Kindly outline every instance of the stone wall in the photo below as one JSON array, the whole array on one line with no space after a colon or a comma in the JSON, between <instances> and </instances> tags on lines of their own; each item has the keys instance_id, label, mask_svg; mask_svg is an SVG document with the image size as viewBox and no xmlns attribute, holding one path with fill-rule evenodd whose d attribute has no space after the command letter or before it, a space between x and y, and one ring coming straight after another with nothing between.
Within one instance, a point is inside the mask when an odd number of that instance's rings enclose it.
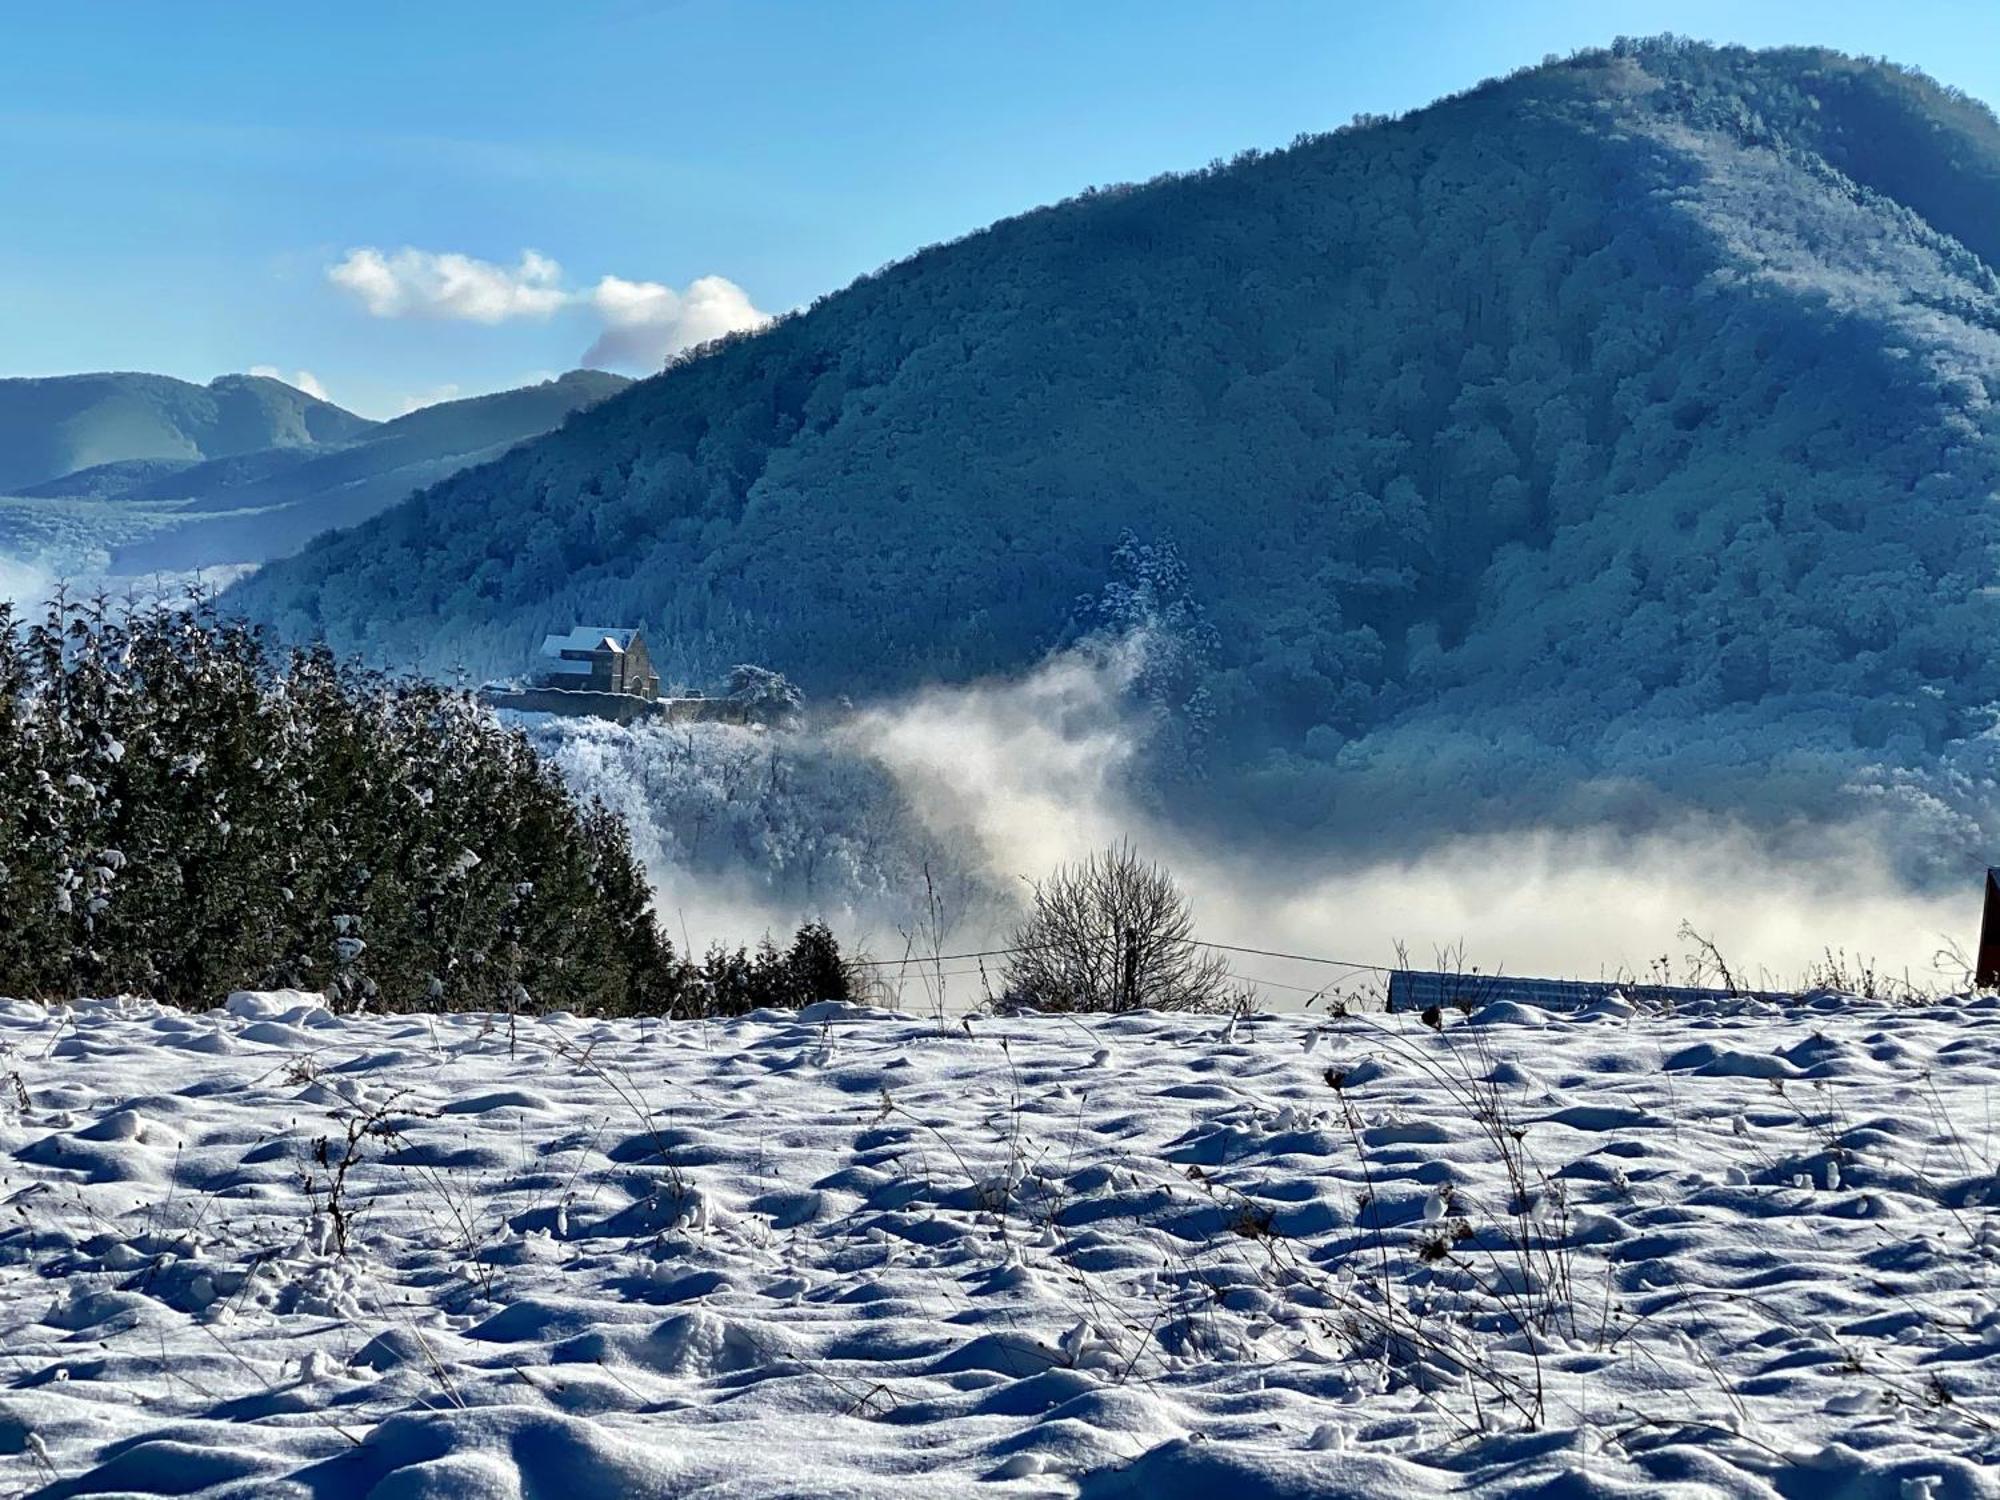
<instances>
[{"instance_id":1,"label":"stone wall","mask_svg":"<svg viewBox=\"0 0 2000 1500\"><path fill-rule=\"evenodd\" d=\"M745 707L726 698L668 698L650 699L632 694L536 687L515 690L481 690L480 700L491 707L516 711L598 717L622 724L654 719L672 723L748 723Z\"/></svg>"}]
</instances>

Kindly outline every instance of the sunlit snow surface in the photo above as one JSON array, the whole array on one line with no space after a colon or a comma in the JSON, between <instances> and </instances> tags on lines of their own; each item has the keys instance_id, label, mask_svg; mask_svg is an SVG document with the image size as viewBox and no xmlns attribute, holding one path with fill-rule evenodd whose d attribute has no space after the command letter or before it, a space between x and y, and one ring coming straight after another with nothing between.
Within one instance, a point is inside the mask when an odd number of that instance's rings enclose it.
<instances>
[{"instance_id":1,"label":"sunlit snow surface","mask_svg":"<svg viewBox=\"0 0 2000 1500\"><path fill-rule=\"evenodd\" d=\"M207 1016L110 1002L53 1012L0 1001L0 1493L403 1497L725 1495L1409 1496L1414 1495L1951 1497L2000 1493L1986 1466L2000 1457L2000 1009L1992 1000L1915 1009L1829 999L1654 1018L1614 1005L1570 1018L1505 1008L1431 1032L1413 1019L974 1019L965 1025L831 1007L706 1024L420 1017L334 1019L304 995L239 996ZM341 1255L327 1193L354 1118L366 1122L340 1193L350 1252ZM1517 1140L1533 1204L1515 1203L1496 1145Z\"/></svg>"}]
</instances>

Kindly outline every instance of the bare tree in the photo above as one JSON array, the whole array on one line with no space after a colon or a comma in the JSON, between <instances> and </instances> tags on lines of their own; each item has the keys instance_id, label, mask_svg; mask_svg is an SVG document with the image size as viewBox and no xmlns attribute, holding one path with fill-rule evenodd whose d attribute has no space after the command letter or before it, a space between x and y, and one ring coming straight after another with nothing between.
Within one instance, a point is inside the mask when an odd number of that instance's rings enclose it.
<instances>
[{"instance_id":1,"label":"bare tree","mask_svg":"<svg viewBox=\"0 0 2000 1500\"><path fill-rule=\"evenodd\" d=\"M1045 1009L1062 1011L1217 1010L1232 1004L1226 963L1194 942L1192 913L1172 877L1157 864L1142 859L1129 843L1120 843L1033 884L1033 909L1015 933L1003 975L1009 996Z\"/></svg>"}]
</instances>

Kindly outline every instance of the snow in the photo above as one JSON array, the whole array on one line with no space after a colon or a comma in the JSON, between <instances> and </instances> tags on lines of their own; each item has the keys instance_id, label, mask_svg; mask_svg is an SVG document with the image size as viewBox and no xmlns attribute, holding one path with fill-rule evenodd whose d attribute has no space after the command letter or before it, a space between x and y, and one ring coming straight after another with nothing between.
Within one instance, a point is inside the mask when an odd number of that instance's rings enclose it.
<instances>
[{"instance_id":1,"label":"snow","mask_svg":"<svg viewBox=\"0 0 2000 1500\"><path fill-rule=\"evenodd\" d=\"M1985 998L1910 1009L1837 996L1719 1004L1664 1017L1615 1005L1563 1016L1505 1007L1433 1030L1403 1017L974 1017L942 1023L844 1004L707 1022L434 1015L335 1017L309 992L241 992L200 1016L133 1000L0 1006L0 1493L311 1497L910 1496L1533 1496L1963 1497L2000 1495L2000 1135L2000 1003Z\"/></svg>"},{"instance_id":2,"label":"snow","mask_svg":"<svg viewBox=\"0 0 2000 1500\"><path fill-rule=\"evenodd\" d=\"M575 627L566 633L545 635L540 651L541 657L560 660L567 651L592 652L603 650L618 654L625 652L639 632L628 628Z\"/></svg>"}]
</instances>

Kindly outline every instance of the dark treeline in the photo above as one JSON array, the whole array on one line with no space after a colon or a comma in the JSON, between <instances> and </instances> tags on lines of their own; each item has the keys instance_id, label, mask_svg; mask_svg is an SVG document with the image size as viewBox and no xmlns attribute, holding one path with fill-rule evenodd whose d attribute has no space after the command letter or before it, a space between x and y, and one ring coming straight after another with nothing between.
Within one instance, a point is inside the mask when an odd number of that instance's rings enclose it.
<instances>
[{"instance_id":1,"label":"dark treeline","mask_svg":"<svg viewBox=\"0 0 2000 1500\"><path fill-rule=\"evenodd\" d=\"M320 648L274 653L259 633L197 599L185 610L60 603L24 629L0 603L0 994L44 998L133 992L188 1006L211 1004L234 987L291 986L323 991L338 1008L478 1008L668 1014L736 1011L845 995L839 947L823 926L804 929L790 950L714 951L699 965L676 954L653 920L649 887L622 821L598 803L580 804L523 739L459 692L363 669Z\"/></svg>"}]
</instances>

